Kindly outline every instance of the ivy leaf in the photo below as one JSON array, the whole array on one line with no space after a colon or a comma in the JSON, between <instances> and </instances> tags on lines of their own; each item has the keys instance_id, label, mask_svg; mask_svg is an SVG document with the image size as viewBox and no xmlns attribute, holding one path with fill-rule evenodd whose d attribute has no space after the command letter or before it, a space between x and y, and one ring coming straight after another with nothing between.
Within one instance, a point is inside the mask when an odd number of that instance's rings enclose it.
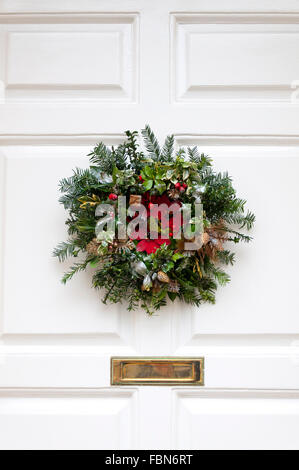
<instances>
[{"instance_id":1,"label":"ivy leaf","mask_svg":"<svg viewBox=\"0 0 299 470\"><path fill-rule=\"evenodd\" d=\"M168 171L167 169L166 176L167 179L171 179L172 175L173 177L174 171L174 170L169 169Z\"/></svg>"},{"instance_id":2,"label":"ivy leaf","mask_svg":"<svg viewBox=\"0 0 299 470\"><path fill-rule=\"evenodd\" d=\"M189 176L189 170L185 169L183 172L183 180L186 180Z\"/></svg>"}]
</instances>

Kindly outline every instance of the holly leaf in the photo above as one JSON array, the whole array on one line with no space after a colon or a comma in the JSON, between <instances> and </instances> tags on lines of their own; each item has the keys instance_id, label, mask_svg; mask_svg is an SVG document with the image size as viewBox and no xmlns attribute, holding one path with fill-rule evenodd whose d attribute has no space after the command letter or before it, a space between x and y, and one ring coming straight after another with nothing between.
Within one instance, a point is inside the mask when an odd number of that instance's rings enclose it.
<instances>
[{"instance_id":1,"label":"holly leaf","mask_svg":"<svg viewBox=\"0 0 299 470\"><path fill-rule=\"evenodd\" d=\"M164 272L168 272L169 271L174 267L174 263L171 261L168 262L163 265L163 268Z\"/></svg>"},{"instance_id":2,"label":"holly leaf","mask_svg":"<svg viewBox=\"0 0 299 470\"><path fill-rule=\"evenodd\" d=\"M177 293L173 292L169 292L167 293L169 298L172 302L173 302L177 296Z\"/></svg>"},{"instance_id":3,"label":"holly leaf","mask_svg":"<svg viewBox=\"0 0 299 470\"><path fill-rule=\"evenodd\" d=\"M159 193L160 195L164 192L166 191L166 185L163 181L157 180L156 179L155 188Z\"/></svg>"},{"instance_id":4,"label":"holly leaf","mask_svg":"<svg viewBox=\"0 0 299 470\"><path fill-rule=\"evenodd\" d=\"M144 189L147 191L151 189L153 185L153 180L150 179L145 181L144 180L143 185Z\"/></svg>"},{"instance_id":5,"label":"holly leaf","mask_svg":"<svg viewBox=\"0 0 299 470\"><path fill-rule=\"evenodd\" d=\"M184 255L180 253L176 253L172 256L172 260L175 262L180 259L184 257Z\"/></svg>"},{"instance_id":6,"label":"holly leaf","mask_svg":"<svg viewBox=\"0 0 299 470\"><path fill-rule=\"evenodd\" d=\"M145 166L143 172L144 170L145 175L151 179L154 177L154 173L153 168L149 166Z\"/></svg>"}]
</instances>

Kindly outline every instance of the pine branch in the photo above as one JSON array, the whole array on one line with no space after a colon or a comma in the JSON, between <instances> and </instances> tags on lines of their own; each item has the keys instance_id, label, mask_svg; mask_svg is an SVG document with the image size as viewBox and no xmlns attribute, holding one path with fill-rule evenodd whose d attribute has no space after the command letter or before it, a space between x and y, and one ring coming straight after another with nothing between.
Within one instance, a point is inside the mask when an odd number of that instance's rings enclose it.
<instances>
[{"instance_id":1,"label":"pine branch","mask_svg":"<svg viewBox=\"0 0 299 470\"><path fill-rule=\"evenodd\" d=\"M161 157L161 161L162 160L166 162L171 162L173 159L174 142L174 135L171 135L166 137L164 145L162 149Z\"/></svg>"},{"instance_id":2,"label":"pine branch","mask_svg":"<svg viewBox=\"0 0 299 470\"><path fill-rule=\"evenodd\" d=\"M144 129L141 132L144 139L145 145L146 148L149 153L149 155L153 160L158 161L159 161L161 156L161 152L160 147L158 141L155 136L149 125L146 125Z\"/></svg>"},{"instance_id":3,"label":"pine branch","mask_svg":"<svg viewBox=\"0 0 299 470\"><path fill-rule=\"evenodd\" d=\"M246 243L250 242L252 239L253 238L249 236L241 233L237 231L227 228L226 231L227 232L235 235L235 237L229 237L228 239L229 241L233 241L235 243L239 243L237 242L242 241Z\"/></svg>"},{"instance_id":4,"label":"pine branch","mask_svg":"<svg viewBox=\"0 0 299 470\"><path fill-rule=\"evenodd\" d=\"M217 251L217 258L221 264L222 263L228 265L233 265L235 261L235 254L231 252L228 250Z\"/></svg>"},{"instance_id":5,"label":"pine branch","mask_svg":"<svg viewBox=\"0 0 299 470\"><path fill-rule=\"evenodd\" d=\"M223 218L226 222L230 224L239 225L240 230L241 229L245 227L248 231L252 228L255 218L255 216L249 212L246 216L242 213L237 212L237 213L226 214Z\"/></svg>"},{"instance_id":6,"label":"pine branch","mask_svg":"<svg viewBox=\"0 0 299 470\"><path fill-rule=\"evenodd\" d=\"M227 284L230 280L230 276L224 271L213 264L211 264L210 271L219 284L223 286L223 285Z\"/></svg>"},{"instance_id":7,"label":"pine branch","mask_svg":"<svg viewBox=\"0 0 299 470\"><path fill-rule=\"evenodd\" d=\"M73 256L76 257L81 249L77 246L77 241L69 240L67 242L63 242L59 243L55 249L54 248L53 255L54 257L58 257L59 261L61 262L65 261L67 257Z\"/></svg>"},{"instance_id":8,"label":"pine branch","mask_svg":"<svg viewBox=\"0 0 299 470\"><path fill-rule=\"evenodd\" d=\"M64 274L61 280L62 283L65 284L76 274L81 271L84 271L87 267L89 263L95 259L95 257L91 258L87 258L84 262L80 263L76 263L72 266L68 272Z\"/></svg>"}]
</instances>

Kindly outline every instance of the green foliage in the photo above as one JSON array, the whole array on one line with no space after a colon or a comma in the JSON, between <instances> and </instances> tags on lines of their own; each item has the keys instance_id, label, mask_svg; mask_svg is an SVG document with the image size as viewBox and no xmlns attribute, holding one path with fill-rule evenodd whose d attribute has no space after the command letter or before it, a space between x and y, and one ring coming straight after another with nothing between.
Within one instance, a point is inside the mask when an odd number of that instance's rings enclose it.
<instances>
[{"instance_id":1,"label":"green foliage","mask_svg":"<svg viewBox=\"0 0 299 470\"><path fill-rule=\"evenodd\" d=\"M161 156L161 160L165 162L171 162L173 161L174 141L174 136L172 135L166 137L164 145L162 149Z\"/></svg>"},{"instance_id":2,"label":"green foliage","mask_svg":"<svg viewBox=\"0 0 299 470\"><path fill-rule=\"evenodd\" d=\"M66 260L66 258L71 257L69 256L77 257L78 254L81 248L78 246L76 240L70 240L68 241L59 243L53 252L53 256L58 257L59 261L62 262Z\"/></svg>"},{"instance_id":3,"label":"green foliage","mask_svg":"<svg viewBox=\"0 0 299 470\"><path fill-rule=\"evenodd\" d=\"M177 298L189 304L197 306L204 302L214 303L217 285L226 285L230 279L221 266L232 265L235 261L235 254L228 249L208 241L208 249L189 253L182 250L175 239L171 239L170 244L161 246L152 254L137 251L138 240L129 247L119 251L112 249L113 235L107 232L107 240L96 246L95 251L89 251L88 245L94 243L97 218L95 212L98 205L102 203L110 203L113 209L115 202L108 198L109 194L124 195L129 200L131 194L140 195L144 194L172 196L178 192L176 184L184 185L184 189L179 195L180 204L192 203L199 198L203 204L205 229L216 233L220 240L234 243L248 242L252 239L242 229L251 230L255 220L254 213L245 210L246 201L237 197L231 178L227 173L218 173L213 170L211 157L199 152L197 147L193 147L174 149L174 135L167 136L162 149L150 127L147 124L141 132L146 150L142 152L139 146L139 135L137 131L125 131L125 141L116 147L109 147L101 142L90 152L90 167L85 169L76 168L71 176L61 180L59 184L61 195L59 200L68 213L66 224L69 237L67 241L59 243L52 254L63 262L69 257L77 257L79 253L87 256L82 261L76 262L62 278L64 284L76 274L85 270L89 265L94 271L92 281L93 287L106 291L102 302L109 303L126 302L128 310L134 310L140 306L150 315L165 305L169 298L172 302ZM162 271L168 277L173 288L169 288L168 282L159 281L157 274ZM131 266L143 262L144 272L141 276ZM146 276L150 279L150 285L143 284ZM114 223L118 224L117 214Z\"/></svg>"},{"instance_id":4,"label":"green foliage","mask_svg":"<svg viewBox=\"0 0 299 470\"><path fill-rule=\"evenodd\" d=\"M112 171L113 167L115 163L115 156L113 153L104 143L100 142L93 150L88 156L90 156L90 162L94 165L99 167L100 168L102 172L110 174ZM121 158L123 157L122 155Z\"/></svg>"},{"instance_id":5,"label":"green foliage","mask_svg":"<svg viewBox=\"0 0 299 470\"><path fill-rule=\"evenodd\" d=\"M146 125L144 129L141 132L144 139L146 150L148 151L149 157L155 161L160 161L161 157L161 152L159 144L154 134L149 126L150 125Z\"/></svg>"},{"instance_id":6,"label":"green foliage","mask_svg":"<svg viewBox=\"0 0 299 470\"><path fill-rule=\"evenodd\" d=\"M193 147L193 148L188 147L188 154L189 160L197 165L197 169L202 171L206 169L211 166L212 162L211 158L204 154L200 154L197 147Z\"/></svg>"},{"instance_id":7,"label":"green foliage","mask_svg":"<svg viewBox=\"0 0 299 470\"><path fill-rule=\"evenodd\" d=\"M79 272L84 270L87 268L88 264L94 260L94 258L89 258L89 256L86 260L80 263L76 263L72 266L68 272L64 274L61 280L62 283L65 284L70 280L71 280L73 276Z\"/></svg>"}]
</instances>

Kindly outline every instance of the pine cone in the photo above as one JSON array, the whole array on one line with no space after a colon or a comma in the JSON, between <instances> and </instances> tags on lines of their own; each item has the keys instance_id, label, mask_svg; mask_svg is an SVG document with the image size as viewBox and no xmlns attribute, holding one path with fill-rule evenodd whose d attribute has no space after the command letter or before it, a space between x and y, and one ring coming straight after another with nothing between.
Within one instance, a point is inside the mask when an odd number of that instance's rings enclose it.
<instances>
[{"instance_id":1,"label":"pine cone","mask_svg":"<svg viewBox=\"0 0 299 470\"><path fill-rule=\"evenodd\" d=\"M167 290L170 292L178 293L180 289L180 286L178 282L179 281L171 280L168 285Z\"/></svg>"},{"instance_id":2,"label":"pine cone","mask_svg":"<svg viewBox=\"0 0 299 470\"><path fill-rule=\"evenodd\" d=\"M117 243L116 247L115 245L115 250L118 252L124 252L127 250L131 250L135 248L135 246L132 240L128 240L126 241L122 240L118 240Z\"/></svg>"},{"instance_id":3,"label":"pine cone","mask_svg":"<svg viewBox=\"0 0 299 470\"><path fill-rule=\"evenodd\" d=\"M159 271L157 275L157 279L161 282L165 283L169 283L170 281L170 280L167 274L162 271Z\"/></svg>"},{"instance_id":4,"label":"pine cone","mask_svg":"<svg viewBox=\"0 0 299 470\"><path fill-rule=\"evenodd\" d=\"M206 232L205 231L202 235L202 244L204 245L209 242L210 238L209 234Z\"/></svg>"},{"instance_id":5,"label":"pine cone","mask_svg":"<svg viewBox=\"0 0 299 470\"><path fill-rule=\"evenodd\" d=\"M86 247L86 251L90 254L96 256L98 255L98 249L100 245L100 244L96 238L94 238L88 243Z\"/></svg>"},{"instance_id":6,"label":"pine cone","mask_svg":"<svg viewBox=\"0 0 299 470\"><path fill-rule=\"evenodd\" d=\"M179 199L180 195L180 192L178 190L174 189L170 189L167 193L170 198L174 200L175 200Z\"/></svg>"},{"instance_id":7,"label":"pine cone","mask_svg":"<svg viewBox=\"0 0 299 470\"><path fill-rule=\"evenodd\" d=\"M142 200L142 196L140 195L135 195L131 194L130 196L129 205L137 205L141 204Z\"/></svg>"}]
</instances>

